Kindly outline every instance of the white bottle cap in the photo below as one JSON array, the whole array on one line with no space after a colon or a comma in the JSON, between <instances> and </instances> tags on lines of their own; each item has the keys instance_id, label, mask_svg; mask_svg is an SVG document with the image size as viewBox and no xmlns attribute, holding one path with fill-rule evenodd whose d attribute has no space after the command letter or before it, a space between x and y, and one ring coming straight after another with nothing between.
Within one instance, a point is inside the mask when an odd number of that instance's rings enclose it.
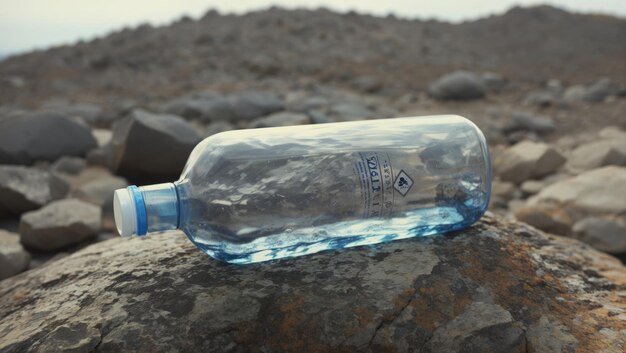
<instances>
[{"instance_id":1,"label":"white bottle cap","mask_svg":"<svg viewBox=\"0 0 626 353\"><path fill-rule=\"evenodd\" d=\"M128 189L124 188L122 189L117 189L114 193L114 216L117 229L119 234L124 237L135 235L137 232L137 218L135 204L133 197Z\"/></svg>"}]
</instances>

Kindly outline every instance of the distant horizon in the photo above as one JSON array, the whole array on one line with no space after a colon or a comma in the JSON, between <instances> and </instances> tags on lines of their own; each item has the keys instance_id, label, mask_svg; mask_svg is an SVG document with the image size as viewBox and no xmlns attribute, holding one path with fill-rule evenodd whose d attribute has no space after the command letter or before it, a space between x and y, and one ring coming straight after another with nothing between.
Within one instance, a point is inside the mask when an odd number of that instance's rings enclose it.
<instances>
[{"instance_id":1,"label":"distant horizon","mask_svg":"<svg viewBox=\"0 0 626 353\"><path fill-rule=\"evenodd\" d=\"M526 0L506 3L505 7L483 11L474 11L474 15L460 16L458 12L446 11L447 18L428 12L404 13L399 14L391 9L386 12L376 8L358 8L330 5L318 0L316 5L310 0L291 1L289 6L277 1L271 3L260 5L242 10L223 8L209 4L192 14L187 11L179 12L174 15L164 15L156 16L146 19L130 19L123 23L107 24L99 23L91 17L78 18L74 24L55 18L48 25L55 29L49 31L50 40L41 39L39 35L43 32L39 30L41 21L32 20L32 24L12 20L10 14L0 15L0 33L5 33L6 37L0 36L0 61L12 56L40 50L45 50L64 45L73 45L81 41L88 41L105 36L123 28L134 28L143 24L149 24L156 27L167 26L185 16L192 18L196 20L212 9L223 15L241 15L249 13L266 11L273 7L289 10L317 10L323 8L339 13L356 12L361 15L380 17L391 15L408 20L434 20L450 23L470 22L496 15L501 15L516 7L529 8L543 6L549 6L572 13L605 15L622 19L626 18L626 6L621 12L587 9L579 3L590 1L582 0L574 1L574 9L571 4L556 4L552 2L536 2L532 0ZM15 36L31 36L31 44L27 44L30 40L18 40ZM0 5L4 8L10 7L1 5L8 0L0 0ZM397 5L401 7L406 4L403 0ZM249 0L244 2L257 2L266 0ZM482 5L492 0L481 0ZM450 1L441 1L453 7ZM422 6L413 6L421 11ZM31 30L31 25L38 30ZM113 17L117 20L117 12ZM368 1L362 1L366 6Z\"/></svg>"}]
</instances>

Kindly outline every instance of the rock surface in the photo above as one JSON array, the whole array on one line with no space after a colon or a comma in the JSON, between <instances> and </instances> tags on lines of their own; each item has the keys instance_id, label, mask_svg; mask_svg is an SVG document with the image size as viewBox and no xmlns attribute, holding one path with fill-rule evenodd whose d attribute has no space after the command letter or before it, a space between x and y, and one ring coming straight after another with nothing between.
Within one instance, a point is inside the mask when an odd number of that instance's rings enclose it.
<instances>
[{"instance_id":1,"label":"rock surface","mask_svg":"<svg viewBox=\"0 0 626 353\"><path fill-rule=\"evenodd\" d=\"M30 261L30 254L26 252L20 243L19 235L2 230L0 230L0 280L10 277L27 269Z\"/></svg>"},{"instance_id":2,"label":"rock surface","mask_svg":"<svg viewBox=\"0 0 626 353\"><path fill-rule=\"evenodd\" d=\"M75 199L66 199L53 202L38 210L29 212L22 215L19 228L22 243L28 247L42 251L50 251L60 249L66 246L77 243L97 235L101 225L101 212L100 208L91 204Z\"/></svg>"},{"instance_id":3,"label":"rock surface","mask_svg":"<svg viewBox=\"0 0 626 353\"><path fill-rule=\"evenodd\" d=\"M96 244L41 268L5 280L0 288L0 352L294 352L592 352L621 353L626 343L626 284L625 267L618 261L574 240L545 235L524 225L487 217L470 229L445 236L414 239L247 266L228 265L213 260L195 248L182 234L173 233L139 239L114 239Z\"/></svg>"},{"instance_id":4,"label":"rock surface","mask_svg":"<svg viewBox=\"0 0 626 353\"><path fill-rule=\"evenodd\" d=\"M171 115L162 115L152 114L142 110L135 110L124 120L115 125L112 142L112 160L114 169L120 174L130 178L144 180L156 180L169 181L177 179L191 151L200 140L198 133L186 122L182 118Z\"/></svg>"},{"instance_id":5,"label":"rock surface","mask_svg":"<svg viewBox=\"0 0 626 353\"><path fill-rule=\"evenodd\" d=\"M69 187L66 182L48 172L33 168L17 166L4 166L0 165L0 218L4 215L14 216L22 214L24 212L36 209L44 205L53 200L61 198L67 194Z\"/></svg>"},{"instance_id":6,"label":"rock surface","mask_svg":"<svg viewBox=\"0 0 626 353\"><path fill-rule=\"evenodd\" d=\"M53 161L63 156L83 156L92 148L96 147L96 141L88 127L62 115L50 113L31 113L11 118L0 119L0 163L7 164L31 164L36 161Z\"/></svg>"}]
</instances>

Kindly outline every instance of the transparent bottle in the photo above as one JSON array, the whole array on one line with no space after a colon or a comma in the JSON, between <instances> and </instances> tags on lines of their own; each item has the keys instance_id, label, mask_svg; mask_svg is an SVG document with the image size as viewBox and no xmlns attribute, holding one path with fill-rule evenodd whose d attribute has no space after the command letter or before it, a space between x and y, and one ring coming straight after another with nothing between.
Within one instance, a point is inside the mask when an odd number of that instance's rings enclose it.
<instances>
[{"instance_id":1,"label":"transparent bottle","mask_svg":"<svg viewBox=\"0 0 626 353\"><path fill-rule=\"evenodd\" d=\"M232 263L250 263L313 253L328 249L337 249L458 230L469 226L483 215L489 204L491 169L488 147L482 133L471 121L456 115L443 115L273 128L230 131L217 134L205 139L193 150L179 180L175 182L141 187L132 186L115 191L115 220L121 236L129 236L178 229L182 230L196 246L214 258Z\"/></svg>"}]
</instances>

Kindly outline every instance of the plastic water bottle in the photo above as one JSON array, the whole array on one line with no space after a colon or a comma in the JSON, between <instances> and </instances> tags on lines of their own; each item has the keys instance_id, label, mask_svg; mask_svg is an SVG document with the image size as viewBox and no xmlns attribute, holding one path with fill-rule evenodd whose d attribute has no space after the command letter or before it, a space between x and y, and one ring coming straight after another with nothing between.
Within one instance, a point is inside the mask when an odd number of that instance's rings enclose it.
<instances>
[{"instance_id":1,"label":"plastic water bottle","mask_svg":"<svg viewBox=\"0 0 626 353\"><path fill-rule=\"evenodd\" d=\"M179 229L199 248L214 258L232 263L249 263L309 254L329 249L337 249L460 230L477 221L487 209L490 194L491 168L488 147L481 131L470 121L458 115L401 118L287 127L228 131L208 137L193 150L179 180L175 182L116 190L114 199L115 221L122 237Z\"/></svg>"}]
</instances>

